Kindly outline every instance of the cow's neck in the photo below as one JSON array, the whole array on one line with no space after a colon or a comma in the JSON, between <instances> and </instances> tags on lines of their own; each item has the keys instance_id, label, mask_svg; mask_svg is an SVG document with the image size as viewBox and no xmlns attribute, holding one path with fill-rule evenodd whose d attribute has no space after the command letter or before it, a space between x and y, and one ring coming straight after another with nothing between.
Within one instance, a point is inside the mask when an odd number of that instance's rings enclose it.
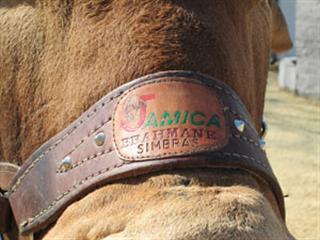
<instances>
[{"instance_id":1,"label":"cow's neck","mask_svg":"<svg viewBox=\"0 0 320 240\"><path fill-rule=\"evenodd\" d=\"M250 16L242 17L240 13L227 12L227 3L217 4L213 7L209 4L193 4L187 1L182 5L159 1L142 1L134 5L126 4L126 1L114 1L106 6L90 1L92 3L70 6L40 6L36 15L39 24L29 31L38 32L38 46L29 48L30 54L37 54L37 61L25 63L34 65L32 74L26 74L21 69L21 75L27 76L31 75L30 79L17 79L18 98L17 103L21 107L17 110L20 117L20 130L18 134L21 143L19 154L21 160L27 158L37 147L64 128L84 111L112 89L138 77L163 70L192 70L210 75L228 84L236 91L247 107L257 127L259 126L262 114L265 85L268 50L261 48L259 54L252 53L255 44L260 43L251 36ZM33 34L26 32L26 38L34 38Z\"/></svg>"}]
</instances>

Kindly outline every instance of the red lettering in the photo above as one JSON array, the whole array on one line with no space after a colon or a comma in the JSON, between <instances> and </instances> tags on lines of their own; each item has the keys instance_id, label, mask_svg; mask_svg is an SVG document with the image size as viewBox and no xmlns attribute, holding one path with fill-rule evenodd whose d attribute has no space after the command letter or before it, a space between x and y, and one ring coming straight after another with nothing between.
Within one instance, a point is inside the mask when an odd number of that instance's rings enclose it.
<instances>
[{"instance_id":1,"label":"red lettering","mask_svg":"<svg viewBox=\"0 0 320 240\"><path fill-rule=\"evenodd\" d=\"M136 121L132 121L126 117L126 120L122 119L121 123L121 127L125 130L129 132L133 132L139 129L144 123L146 119L147 107L147 103L145 102L155 99L155 94L148 94L150 95L146 95L140 96L140 97L138 101L133 101L133 103L130 102L126 105L128 105L128 109L125 109L125 111L132 111L134 116L137 113L139 115L139 119Z\"/></svg>"}]
</instances>

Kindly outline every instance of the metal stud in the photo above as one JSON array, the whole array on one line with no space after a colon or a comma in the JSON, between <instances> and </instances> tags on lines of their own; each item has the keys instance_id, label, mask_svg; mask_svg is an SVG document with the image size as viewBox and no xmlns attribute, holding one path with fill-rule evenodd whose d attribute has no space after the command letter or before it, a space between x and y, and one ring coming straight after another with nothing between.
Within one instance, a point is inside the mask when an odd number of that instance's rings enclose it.
<instances>
[{"instance_id":1,"label":"metal stud","mask_svg":"<svg viewBox=\"0 0 320 240\"><path fill-rule=\"evenodd\" d=\"M70 156L66 156L62 161L60 166L60 170L62 171L66 171L72 168L72 160Z\"/></svg>"},{"instance_id":2,"label":"metal stud","mask_svg":"<svg viewBox=\"0 0 320 240\"><path fill-rule=\"evenodd\" d=\"M23 237L23 239L30 240L34 240L34 236L33 233L30 233L30 234ZM20 228L25 228L29 223L30 222L26 220L24 221L20 224ZM4 238L3 239L1 233L0 235L0 240L3 240Z\"/></svg>"},{"instance_id":3,"label":"metal stud","mask_svg":"<svg viewBox=\"0 0 320 240\"><path fill-rule=\"evenodd\" d=\"M246 123L244 123L246 122L240 119L235 119L234 122L235 127L239 130L237 131L244 132Z\"/></svg>"},{"instance_id":4,"label":"metal stud","mask_svg":"<svg viewBox=\"0 0 320 240\"><path fill-rule=\"evenodd\" d=\"M260 139L259 142L260 147L264 150L265 148L266 143L264 139Z\"/></svg>"},{"instance_id":5,"label":"metal stud","mask_svg":"<svg viewBox=\"0 0 320 240\"><path fill-rule=\"evenodd\" d=\"M262 139L265 139L266 135L267 137L268 129L268 124L263 120L261 124L261 130L260 134Z\"/></svg>"},{"instance_id":6,"label":"metal stud","mask_svg":"<svg viewBox=\"0 0 320 240\"><path fill-rule=\"evenodd\" d=\"M104 144L106 137L104 133L102 132L98 133L95 137L94 140L97 146L102 146Z\"/></svg>"},{"instance_id":7,"label":"metal stud","mask_svg":"<svg viewBox=\"0 0 320 240\"><path fill-rule=\"evenodd\" d=\"M28 221L23 221L20 225L20 227L24 227L28 225Z\"/></svg>"}]
</instances>

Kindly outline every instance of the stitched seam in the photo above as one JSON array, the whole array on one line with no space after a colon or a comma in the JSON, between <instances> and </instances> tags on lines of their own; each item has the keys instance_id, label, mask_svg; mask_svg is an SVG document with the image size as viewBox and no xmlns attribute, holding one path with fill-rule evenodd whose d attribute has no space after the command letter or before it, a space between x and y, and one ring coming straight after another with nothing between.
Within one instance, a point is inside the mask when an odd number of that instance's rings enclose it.
<instances>
[{"instance_id":1,"label":"stitched seam","mask_svg":"<svg viewBox=\"0 0 320 240\"><path fill-rule=\"evenodd\" d=\"M52 208L62 199L69 194L76 190L82 185L86 182L93 178L98 176L115 168L121 167L122 166L126 164L124 163L120 163L122 164L115 165L109 168L104 169L92 174L91 175L86 177L76 184L74 185L69 189L65 192L60 195L53 201L48 205L49 206L38 213L38 214L33 217L28 219L26 224L25 226L29 225L30 224L43 215ZM231 152L217 152L228 157L232 157L249 159L257 163L263 167L266 167L262 162L250 156L234 152L230 153Z\"/></svg>"},{"instance_id":2,"label":"stitched seam","mask_svg":"<svg viewBox=\"0 0 320 240\"><path fill-rule=\"evenodd\" d=\"M236 100L242 105L238 97L235 95L230 91L224 88L223 88L220 86L213 83L212 86L218 90L220 91L224 91L226 94L230 96Z\"/></svg>"},{"instance_id":3,"label":"stitched seam","mask_svg":"<svg viewBox=\"0 0 320 240\"><path fill-rule=\"evenodd\" d=\"M255 141L251 139L244 136L243 136L236 134L232 134L234 135L230 135L233 137L241 140L252 144L260 148L261 150L259 143L258 143Z\"/></svg>"},{"instance_id":4,"label":"stitched seam","mask_svg":"<svg viewBox=\"0 0 320 240\"><path fill-rule=\"evenodd\" d=\"M110 148L109 150L104 150L102 151L89 156L88 156L80 161L76 163L72 164L72 165L69 169L65 170L57 170L56 173L64 173L69 172L69 171L78 167L91 160L95 159L99 157L107 154L112 152L114 151Z\"/></svg>"},{"instance_id":5,"label":"stitched seam","mask_svg":"<svg viewBox=\"0 0 320 240\"><path fill-rule=\"evenodd\" d=\"M235 116L240 118L248 124L248 123L244 116L241 114L232 109L228 108L229 113L230 112Z\"/></svg>"},{"instance_id":6,"label":"stitched seam","mask_svg":"<svg viewBox=\"0 0 320 240\"><path fill-rule=\"evenodd\" d=\"M82 185L93 178L96 177L116 168L123 166L126 163L122 163L110 167L103 170L101 170L86 177L77 183L75 184L65 192L60 195L53 201L48 205L49 206L38 213L38 214L31 218L28 218L27 222L24 226L24 227L30 224L36 220L43 215L52 208L62 199L69 194L76 190Z\"/></svg>"},{"instance_id":7,"label":"stitched seam","mask_svg":"<svg viewBox=\"0 0 320 240\"><path fill-rule=\"evenodd\" d=\"M267 166L261 161L250 156L234 152L230 153L231 152L219 152L223 154L221 155L224 155L228 157L232 157L241 158L249 159L257 163L264 168L269 169L268 166Z\"/></svg>"},{"instance_id":8,"label":"stitched seam","mask_svg":"<svg viewBox=\"0 0 320 240\"><path fill-rule=\"evenodd\" d=\"M229 91L221 87L214 83L210 84L200 82L195 82L192 80L181 79L167 80L162 79L158 79L153 81L141 84L130 89L125 92L118 101L115 107L113 114L113 119L115 119L114 115L117 111L118 107L120 103L128 94L137 89L151 84L166 83L171 83L175 82L184 83L190 83L196 85L204 86L210 88L214 88L231 96L241 104L240 100L236 97ZM169 155L184 154L188 154L206 150L215 150L225 145L226 144L225 142L216 146L212 147L207 147L197 148L196 150L190 151L184 151L165 153L157 155L150 155L142 157L129 157L125 156L121 153L116 141L115 140L115 121L113 121L113 141L116 148L116 152L120 155L121 158L128 160L145 160L151 157L163 157ZM220 104L221 104L220 99L221 98L217 97Z\"/></svg>"},{"instance_id":9,"label":"stitched seam","mask_svg":"<svg viewBox=\"0 0 320 240\"><path fill-rule=\"evenodd\" d=\"M110 116L108 119L108 120L103 122L98 126L94 129L89 132L88 135L87 135L82 139L80 141L71 151L66 154L65 153L65 157L71 154L76 150L87 140L97 131L103 127L112 120Z\"/></svg>"},{"instance_id":10,"label":"stitched seam","mask_svg":"<svg viewBox=\"0 0 320 240\"><path fill-rule=\"evenodd\" d=\"M24 172L17 180L15 184L12 186L10 190L10 194L15 192L20 185L22 181L31 171L38 163L41 159L60 144L69 136L81 125L87 121L87 120L93 116L103 108L105 107L105 105L112 101L116 98L120 97L123 93L123 91L121 91L118 95L111 97L110 97L105 101L103 102L94 109L93 108L92 112L87 114L85 119L80 119L70 131L69 131L54 143L48 147L45 151L32 162Z\"/></svg>"}]
</instances>

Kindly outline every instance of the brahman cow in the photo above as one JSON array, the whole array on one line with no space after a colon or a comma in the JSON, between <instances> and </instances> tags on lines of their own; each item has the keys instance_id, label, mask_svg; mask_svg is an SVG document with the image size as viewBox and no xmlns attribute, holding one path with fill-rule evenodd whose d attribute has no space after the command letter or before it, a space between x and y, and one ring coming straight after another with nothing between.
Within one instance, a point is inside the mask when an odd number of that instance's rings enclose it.
<instances>
[{"instance_id":1,"label":"brahman cow","mask_svg":"<svg viewBox=\"0 0 320 240\"><path fill-rule=\"evenodd\" d=\"M230 86L243 101L249 112L256 129L260 130L263 112L270 52L285 51L292 46L285 21L275 0L55 0L0 0L0 160L20 165L41 145L66 127L92 105L113 89L136 78L152 73L170 70L184 70L198 72L212 76ZM241 239L278 240L291 238L272 192L266 183L244 169L171 169L116 181L95 190L70 205L54 223L34 235L35 238L50 239L190 239Z\"/></svg>"}]
</instances>

